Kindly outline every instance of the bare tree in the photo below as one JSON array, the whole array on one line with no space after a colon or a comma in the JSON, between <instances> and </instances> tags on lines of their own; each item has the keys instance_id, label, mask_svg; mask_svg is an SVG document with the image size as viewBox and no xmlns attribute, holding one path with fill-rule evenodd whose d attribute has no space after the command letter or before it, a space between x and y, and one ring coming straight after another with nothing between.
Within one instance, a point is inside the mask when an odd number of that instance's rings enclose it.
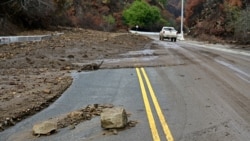
<instances>
[{"instance_id":1,"label":"bare tree","mask_svg":"<svg viewBox=\"0 0 250 141\"><path fill-rule=\"evenodd\" d=\"M24 24L25 27L30 27L34 26L41 27L44 25L45 25L51 20L49 20L56 8L56 6L53 0L2 0L0 3L0 13L4 14L6 16L3 18L7 18L17 21L15 22L20 22Z\"/></svg>"},{"instance_id":2,"label":"bare tree","mask_svg":"<svg viewBox=\"0 0 250 141\"><path fill-rule=\"evenodd\" d=\"M7 14L14 15L18 13L18 12L27 11L31 9L32 8L36 8L37 10L46 8L52 8L53 3L51 1L47 0L7 0L0 2L0 4L1 12L3 12Z\"/></svg>"}]
</instances>

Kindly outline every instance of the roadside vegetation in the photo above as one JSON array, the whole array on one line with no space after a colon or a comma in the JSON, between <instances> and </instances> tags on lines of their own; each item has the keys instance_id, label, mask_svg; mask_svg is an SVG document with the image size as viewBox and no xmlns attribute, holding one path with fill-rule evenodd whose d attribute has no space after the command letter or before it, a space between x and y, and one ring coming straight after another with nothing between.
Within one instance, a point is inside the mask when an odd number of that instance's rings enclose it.
<instances>
[{"instance_id":1,"label":"roadside vegetation","mask_svg":"<svg viewBox=\"0 0 250 141\"><path fill-rule=\"evenodd\" d=\"M104 22L102 23L103 31L112 31L115 27L116 21L114 17L110 14L111 15L103 16L103 18Z\"/></svg>"},{"instance_id":2,"label":"roadside vegetation","mask_svg":"<svg viewBox=\"0 0 250 141\"><path fill-rule=\"evenodd\" d=\"M235 40L239 41L245 44L249 44L250 42L250 6L248 6L243 10L242 10L238 7L231 7L227 6L226 8L227 16L227 27L229 30L230 28L232 32Z\"/></svg>"},{"instance_id":3,"label":"roadside vegetation","mask_svg":"<svg viewBox=\"0 0 250 141\"><path fill-rule=\"evenodd\" d=\"M142 0L136 0L126 9L124 10L123 15L126 24L130 27L132 27L139 26L140 28L149 29L155 28L157 25L160 26L161 26L168 23L161 17L160 9L158 7L149 5L148 3Z\"/></svg>"}]
</instances>

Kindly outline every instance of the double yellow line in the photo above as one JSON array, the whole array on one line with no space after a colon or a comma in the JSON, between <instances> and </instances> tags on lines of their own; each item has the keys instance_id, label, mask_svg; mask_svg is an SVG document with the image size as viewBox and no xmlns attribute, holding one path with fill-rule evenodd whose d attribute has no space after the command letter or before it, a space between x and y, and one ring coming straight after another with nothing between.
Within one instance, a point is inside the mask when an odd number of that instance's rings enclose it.
<instances>
[{"instance_id":1,"label":"double yellow line","mask_svg":"<svg viewBox=\"0 0 250 141\"><path fill-rule=\"evenodd\" d=\"M144 83L142 76L143 75L151 97L156 111L163 129L165 136L168 141L174 141L174 139L167 123L165 119L155 94L148 77L144 69L145 68L136 68L137 75L138 77L144 103L150 127L153 139L153 141L160 141L158 130L157 130L154 118L150 105Z\"/></svg>"}]
</instances>

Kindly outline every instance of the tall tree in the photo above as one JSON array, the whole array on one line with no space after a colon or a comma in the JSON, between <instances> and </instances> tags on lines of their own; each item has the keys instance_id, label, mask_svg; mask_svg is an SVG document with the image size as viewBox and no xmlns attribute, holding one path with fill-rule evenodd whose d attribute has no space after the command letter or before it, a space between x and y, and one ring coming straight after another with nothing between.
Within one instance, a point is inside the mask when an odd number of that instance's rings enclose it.
<instances>
[{"instance_id":1,"label":"tall tree","mask_svg":"<svg viewBox=\"0 0 250 141\"><path fill-rule=\"evenodd\" d=\"M123 12L123 16L127 25L128 25L131 27L138 25L138 26L147 28L159 21L161 18L160 14L160 10L156 7L155 6L151 6L146 2L143 0L135 0L130 7Z\"/></svg>"}]
</instances>

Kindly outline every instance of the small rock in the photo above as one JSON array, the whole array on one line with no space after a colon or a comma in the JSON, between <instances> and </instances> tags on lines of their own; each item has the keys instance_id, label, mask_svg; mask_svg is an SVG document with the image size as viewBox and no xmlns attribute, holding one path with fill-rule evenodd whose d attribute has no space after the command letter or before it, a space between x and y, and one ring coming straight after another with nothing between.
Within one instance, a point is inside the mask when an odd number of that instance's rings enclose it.
<instances>
[{"instance_id":1,"label":"small rock","mask_svg":"<svg viewBox=\"0 0 250 141\"><path fill-rule=\"evenodd\" d=\"M98 111L91 113L95 116L100 116L100 112L96 112Z\"/></svg>"},{"instance_id":2,"label":"small rock","mask_svg":"<svg viewBox=\"0 0 250 141\"><path fill-rule=\"evenodd\" d=\"M136 121L129 121L127 125L130 127L135 127L138 122Z\"/></svg>"},{"instance_id":3,"label":"small rock","mask_svg":"<svg viewBox=\"0 0 250 141\"><path fill-rule=\"evenodd\" d=\"M15 123L12 118L7 117L5 123L5 125L15 125Z\"/></svg>"},{"instance_id":4,"label":"small rock","mask_svg":"<svg viewBox=\"0 0 250 141\"><path fill-rule=\"evenodd\" d=\"M26 57L26 59L25 57L26 61L30 62L32 60L30 58Z\"/></svg>"},{"instance_id":5,"label":"small rock","mask_svg":"<svg viewBox=\"0 0 250 141\"><path fill-rule=\"evenodd\" d=\"M100 104L94 104L92 105L96 108L98 108L98 105Z\"/></svg>"},{"instance_id":6,"label":"small rock","mask_svg":"<svg viewBox=\"0 0 250 141\"><path fill-rule=\"evenodd\" d=\"M86 118L87 120L91 120L92 117L91 114L86 114Z\"/></svg>"},{"instance_id":7,"label":"small rock","mask_svg":"<svg viewBox=\"0 0 250 141\"><path fill-rule=\"evenodd\" d=\"M71 130L75 129L75 125L70 125L68 128Z\"/></svg>"},{"instance_id":8,"label":"small rock","mask_svg":"<svg viewBox=\"0 0 250 141\"><path fill-rule=\"evenodd\" d=\"M58 60L63 62L66 61L64 58L59 58Z\"/></svg>"},{"instance_id":9,"label":"small rock","mask_svg":"<svg viewBox=\"0 0 250 141\"><path fill-rule=\"evenodd\" d=\"M64 66L66 67L62 67L61 70L69 70L73 69L69 66Z\"/></svg>"},{"instance_id":10,"label":"small rock","mask_svg":"<svg viewBox=\"0 0 250 141\"><path fill-rule=\"evenodd\" d=\"M227 132L226 132L225 136L229 136L231 134Z\"/></svg>"},{"instance_id":11,"label":"small rock","mask_svg":"<svg viewBox=\"0 0 250 141\"><path fill-rule=\"evenodd\" d=\"M49 89L44 89L43 92L47 94L51 94L51 90Z\"/></svg>"},{"instance_id":12,"label":"small rock","mask_svg":"<svg viewBox=\"0 0 250 141\"><path fill-rule=\"evenodd\" d=\"M89 56L86 54L85 54L81 57L86 58Z\"/></svg>"},{"instance_id":13,"label":"small rock","mask_svg":"<svg viewBox=\"0 0 250 141\"><path fill-rule=\"evenodd\" d=\"M74 55L68 55L68 58L74 58Z\"/></svg>"},{"instance_id":14,"label":"small rock","mask_svg":"<svg viewBox=\"0 0 250 141\"><path fill-rule=\"evenodd\" d=\"M11 118L9 122L10 122L11 125L15 125L16 124L12 118Z\"/></svg>"},{"instance_id":15,"label":"small rock","mask_svg":"<svg viewBox=\"0 0 250 141\"><path fill-rule=\"evenodd\" d=\"M94 105L88 105L85 109L87 110L85 111L91 112L95 111L95 110L98 106L98 104L96 108L96 105L92 104Z\"/></svg>"},{"instance_id":16,"label":"small rock","mask_svg":"<svg viewBox=\"0 0 250 141\"><path fill-rule=\"evenodd\" d=\"M15 82L9 82L9 85L17 85L17 83Z\"/></svg>"},{"instance_id":17,"label":"small rock","mask_svg":"<svg viewBox=\"0 0 250 141\"><path fill-rule=\"evenodd\" d=\"M76 117L80 118L78 117L83 117L83 112L79 111L75 111L68 114L69 119L70 118L78 118Z\"/></svg>"},{"instance_id":18,"label":"small rock","mask_svg":"<svg viewBox=\"0 0 250 141\"><path fill-rule=\"evenodd\" d=\"M0 131L4 131L3 125L4 124L0 123Z\"/></svg>"},{"instance_id":19,"label":"small rock","mask_svg":"<svg viewBox=\"0 0 250 141\"><path fill-rule=\"evenodd\" d=\"M112 131L114 135L118 135L118 131L115 129L112 130Z\"/></svg>"},{"instance_id":20,"label":"small rock","mask_svg":"<svg viewBox=\"0 0 250 141\"><path fill-rule=\"evenodd\" d=\"M6 127L8 125L8 121L5 120L3 123Z\"/></svg>"}]
</instances>

